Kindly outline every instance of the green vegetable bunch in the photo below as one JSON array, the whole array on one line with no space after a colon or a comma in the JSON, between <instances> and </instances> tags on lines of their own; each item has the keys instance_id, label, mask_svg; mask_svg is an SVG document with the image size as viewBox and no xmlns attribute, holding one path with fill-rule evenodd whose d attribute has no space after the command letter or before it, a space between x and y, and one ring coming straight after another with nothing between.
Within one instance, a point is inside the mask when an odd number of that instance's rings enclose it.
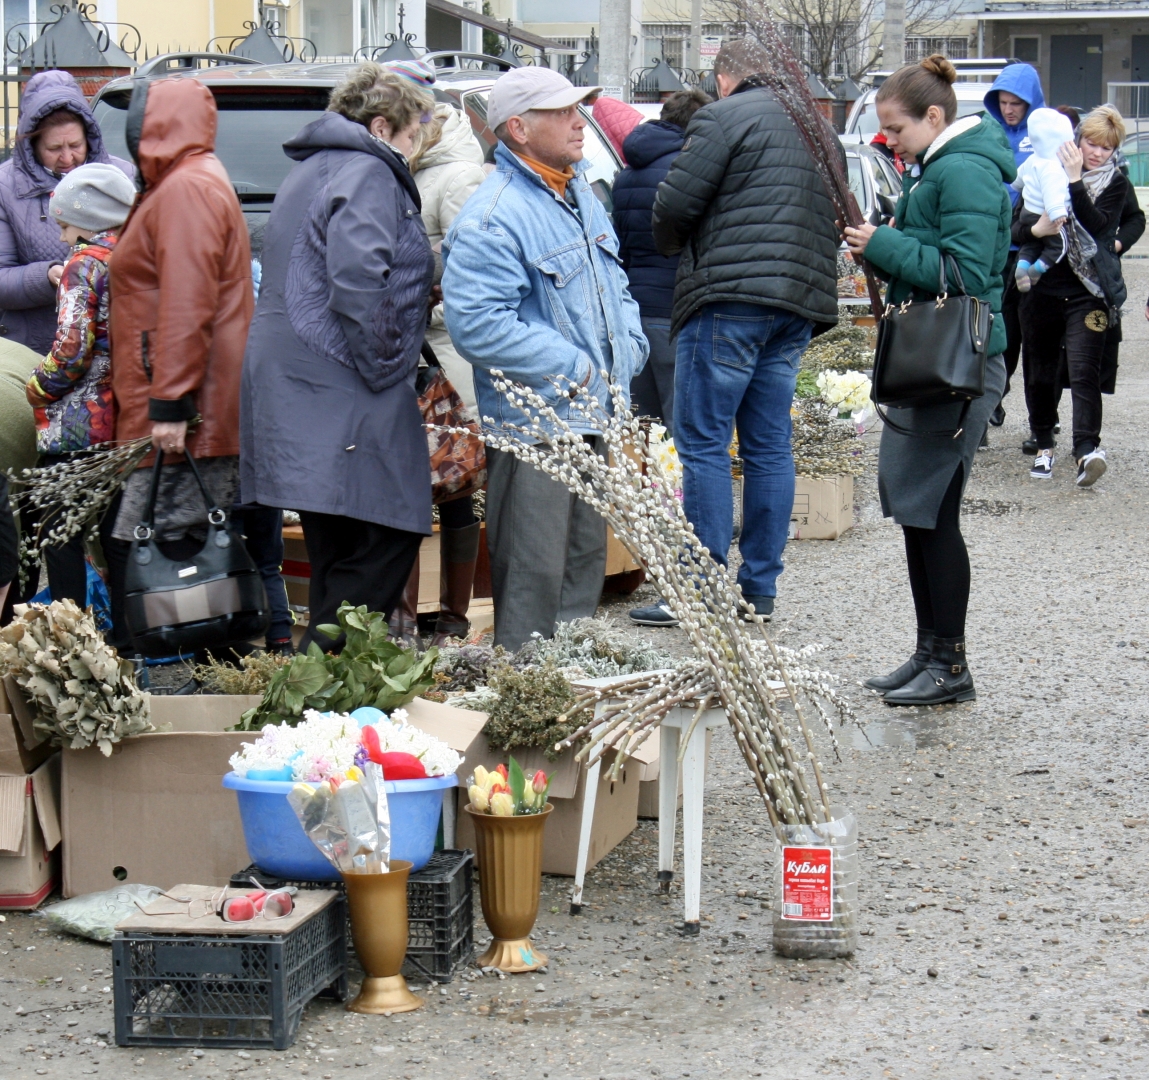
<instances>
[{"instance_id":1,"label":"green vegetable bunch","mask_svg":"<svg viewBox=\"0 0 1149 1080\"><path fill-rule=\"evenodd\" d=\"M363 706L372 706L388 712L405 704L434 685L433 668L439 652L433 647L420 656L388 639L388 620L379 612L368 612L365 606L356 607L345 601L337 612L338 625L324 624L317 627L318 632L334 640L345 634L345 643L340 654L326 653L313 641L305 654L297 655L273 676L260 704L242 715L238 730L257 730L269 723L284 723L294 726L308 709L346 713Z\"/></svg>"}]
</instances>

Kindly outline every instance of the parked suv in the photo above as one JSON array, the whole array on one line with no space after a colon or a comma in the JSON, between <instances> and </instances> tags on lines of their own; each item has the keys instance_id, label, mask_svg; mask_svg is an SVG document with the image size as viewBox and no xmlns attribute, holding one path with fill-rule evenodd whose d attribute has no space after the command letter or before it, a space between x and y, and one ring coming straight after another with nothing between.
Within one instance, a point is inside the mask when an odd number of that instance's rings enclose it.
<instances>
[{"instance_id":1,"label":"parked suv","mask_svg":"<svg viewBox=\"0 0 1149 1080\"><path fill-rule=\"evenodd\" d=\"M142 65L136 74L106 83L94 100L94 111L110 154L130 159L124 134L127 108L136 79L195 77L213 93L219 112L216 152L230 176L247 220L255 258L261 257L263 233L274 197L293 163L284 153L281 145L326 109L330 91L346 77L355 64L287 64L265 65L217 54L167 54ZM435 97L463 111L489 156L497 139L486 123L487 95L506 65L489 57L470 57L466 54L428 54L438 68ZM587 128L584 137L584 153L590 164L588 180L600 198L610 206L610 189L622 163L586 109Z\"/></svg>"}]
</instances>

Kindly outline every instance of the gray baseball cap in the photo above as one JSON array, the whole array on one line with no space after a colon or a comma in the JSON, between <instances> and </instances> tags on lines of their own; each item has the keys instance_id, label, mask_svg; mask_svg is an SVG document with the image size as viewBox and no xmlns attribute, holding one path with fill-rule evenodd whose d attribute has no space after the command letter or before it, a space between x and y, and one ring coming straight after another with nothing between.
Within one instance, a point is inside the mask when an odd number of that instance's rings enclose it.
<instances>
[{"instance_id":1,"label":"gray baseball cap","mask_svg":"<svg viewBox=\"0 0 1149 1080\"><path fill-rule=\"evenodd\" d=\"M487 125L493 130L514 116L519 116L531 110L557 110L567 108L602 90L602 86L576 87L559 72L543 66L526 66L510 70L495 81L488 98Z\"/></svg>"}]
</instances>

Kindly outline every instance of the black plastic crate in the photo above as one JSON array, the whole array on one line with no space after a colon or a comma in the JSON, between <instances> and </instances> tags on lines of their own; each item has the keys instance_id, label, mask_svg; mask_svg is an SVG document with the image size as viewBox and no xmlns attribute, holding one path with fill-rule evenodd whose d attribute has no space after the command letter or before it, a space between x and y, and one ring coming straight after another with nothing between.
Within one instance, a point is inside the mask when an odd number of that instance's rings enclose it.
<instances>
[{"instance_id":1,"label":"black plastic crate","mask_svg":"<svg viewBox=\"0 0 1149 1080\"><path fill-rule=\"evenodd\" d=\"M474 954L473 923L473 855L471 851L444 850L435 853L425 868L410 877L408 892L408 942L407 961L429 978L442 983L450 982L455 974L470 964Z\"/></svg>"},{"instance_id":2,"label":"black plastic crate","mask_svg":"<svg viewBox=\"0 0 1149 1080\"><path fill-rule=\"evenodd\" d=\"M113 940L116 1045L122 1046L194 1046L287 1048L294 1042L306 1004L325 990L341 1001L347 997L346 901L341 896L288 934L213 935L135 932L118 933Z\"/></svg>"},{"instance_id":3,"label":"black plastic crate","mask_svg":"<svg viewBox=\"0 0 1149 1080\"><path fill-rule=\"evenodd\" d=\"M407 962L428 978L444 983L450 982L456 973L470 964L474 954L473 927L473 853L469 850L442 850L434 853L424 869L410 875L408 889L408 910L409 930ZM328 888L343 891L343 882L310 882L284 880L251 866L231 876L231 885L236 888L251 887L253 878L264 888L295 886L301 889ZM347 948L351 948L349 926Z\"/></svg>"}]
</instances>

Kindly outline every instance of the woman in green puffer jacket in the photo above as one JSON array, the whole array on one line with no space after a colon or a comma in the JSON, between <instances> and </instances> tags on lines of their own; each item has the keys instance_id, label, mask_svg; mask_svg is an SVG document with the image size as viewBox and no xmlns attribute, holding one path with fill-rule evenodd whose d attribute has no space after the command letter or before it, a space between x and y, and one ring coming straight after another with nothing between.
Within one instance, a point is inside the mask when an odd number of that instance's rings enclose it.
<instances>
[{"instance_id":1,"label":"woman in green puffer jacket","mask_svg":"<svg viewBox=\"0 0 1149 1080\"><path fill-rule=\"evenodd\" d=\"M959 404L897 410L897 425L915 434L904 434L887 425L882 432L879 463L879 490L884 513L903 527L911 588L917 616L917 648L911 659L887 676L870 679L865 685L883 693L883 700L890 705L925 705L972 700L976 694L965 656L965 624L970 588L970 564L959 522L960 503L976 449L1005 388L1005 325L1001 317L1002 275L1010 244L1011 205L1004 184L1016 176L1013 154L997 122L976 115L956 122L955 69L944 57L937 55L901 69L883 83L877 96L877 110L889 148L921 163L909 171L892 226L847 228L847 243L889 279L887 301L924 300L938 295L942 256L956 260L966 292L988 304L994 314L988 349L984 395L971 403L960 437L940 433L955 431L962 410ZM959 291L951 272L946 291Z\"/></svg>"}]
</instances>

